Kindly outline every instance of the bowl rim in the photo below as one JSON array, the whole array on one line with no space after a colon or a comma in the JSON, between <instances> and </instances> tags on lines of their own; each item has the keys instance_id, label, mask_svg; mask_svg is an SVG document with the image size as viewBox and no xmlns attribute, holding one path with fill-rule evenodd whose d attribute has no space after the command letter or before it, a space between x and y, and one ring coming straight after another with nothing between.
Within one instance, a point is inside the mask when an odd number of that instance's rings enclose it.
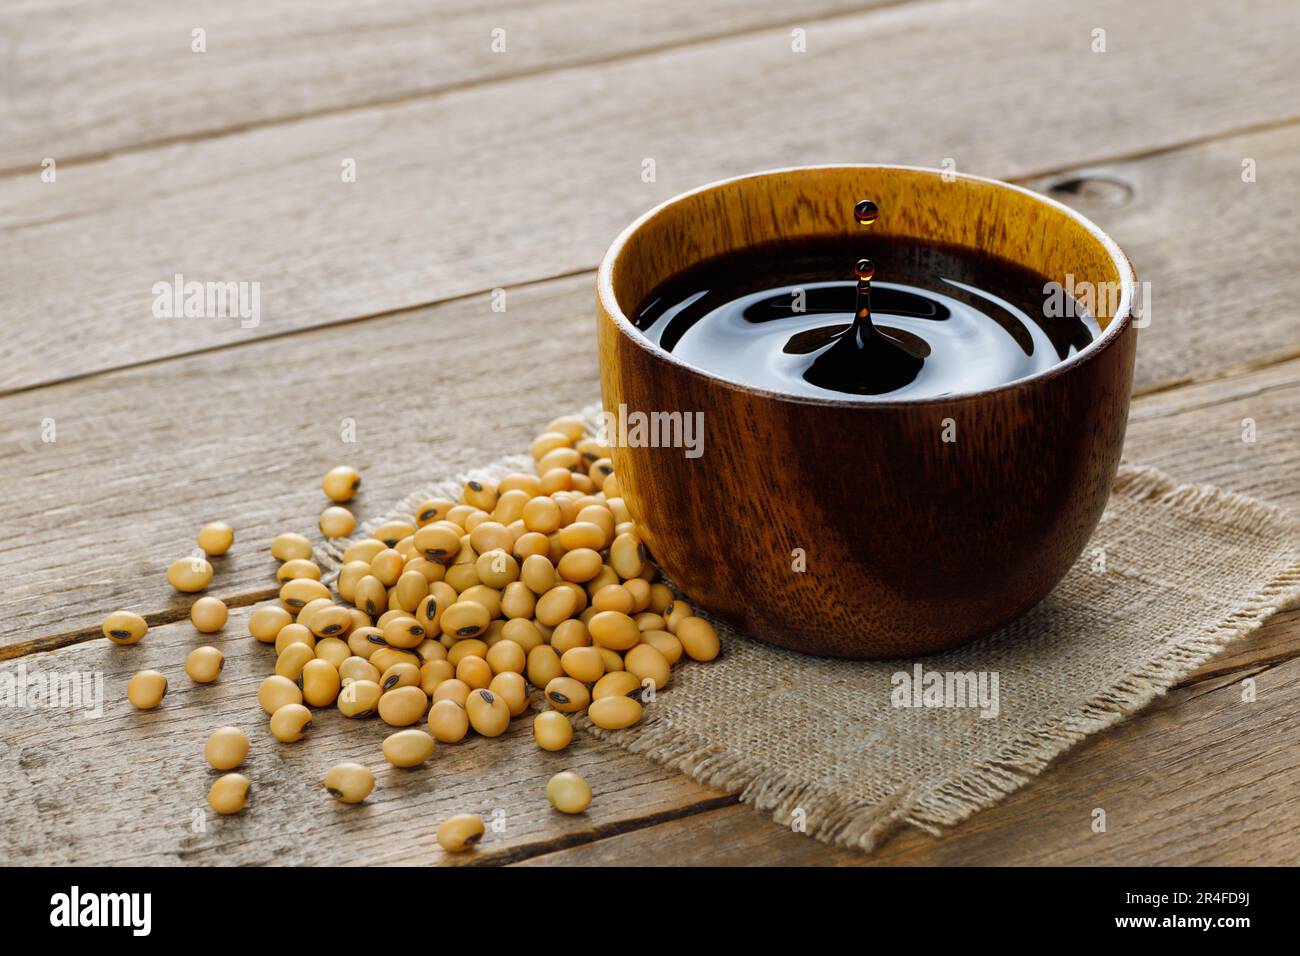
<instances>
[{"instance_id":1,"label":"bowl rim","mask_svg":"<svg viewBox=\"0 0 1300 956\"><path fill-rule=\"evenodd\" d=\"M596 289L598 303L622 335L650 354L685 371L737 392L781 401L844 408L939 405L1023 390L1053 380L1088 362L1111 346L1132 324L1132 306L1136 276L1130 260L1111 237L1087 217L1063 203L1028 188L1000 180L929 167L876 163L868 164L825 164L772 168L721 179L678 194L652 207L624 228L607 249L597 270ZM982 389L918 398L859 398L845 399L791 394L739 383L686 362L647 339L621 310L613 286L612 275L615 263L635 233L650 220L691 197L747 180L815 170L885 170L923 173L992 186L1015 193L1073 219L1105 249L1120 275L1120 299L1114 315L1104 332L1083 349L1048 368L1011 381Z\"/></svg>"}]
</instances>

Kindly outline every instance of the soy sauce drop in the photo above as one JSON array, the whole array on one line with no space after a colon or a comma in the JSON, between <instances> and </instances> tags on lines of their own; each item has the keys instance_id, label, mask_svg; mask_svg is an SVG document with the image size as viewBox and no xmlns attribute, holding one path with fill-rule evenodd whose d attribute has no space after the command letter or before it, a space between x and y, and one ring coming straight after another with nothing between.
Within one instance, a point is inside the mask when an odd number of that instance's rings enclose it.
<instances>
[{"instance_id":1,"label":"soy sauce drop","mask_svg":"<svg viewBox=\"0 0 1300 956\"><path fill-rule=\"evenodd\" d=\"M905 350L903 346L878 330L871 318L871 284L875 271L871 259L858 259L854 269L857 280L854 318L852 324L835 338L826 350L816 357L803 374L805 381L822 388L861 395L877 395L895 391L915 381L924 364L924 359ZM854 217L860 225L871 225L878 217L878 207L871 199L862 199L854 207Z\"/></svg>"}]
</instances>

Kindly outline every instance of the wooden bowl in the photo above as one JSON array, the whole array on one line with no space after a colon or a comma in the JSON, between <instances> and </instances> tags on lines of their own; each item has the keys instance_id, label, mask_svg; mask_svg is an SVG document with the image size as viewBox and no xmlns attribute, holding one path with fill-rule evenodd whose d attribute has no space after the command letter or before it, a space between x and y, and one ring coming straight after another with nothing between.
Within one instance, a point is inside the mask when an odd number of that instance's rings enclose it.
<instances>
[{"instance_id":1,"label":"wooden bowl","mask_svg":"<svg viewBox=\"0 0 1300 956\"><path fill-rule=\"evenodd\" d=\"M659 566L695 603L758 638L799 651L840 657L881 658L939 651L985 635L1022 614L1046 596L1078 557L1099 520L1114 479L1125 431L1137 340L1130 313L1136 277L1115 242L1079 213L1028 190L1000 182L918 168L862 165L783 169L722 181L672 199L637 220L612 244L597 274L597 308L603 403L607 412L703 412L704 453L692 459L679 447L613 447L612 457L622 494ZM1118 291L1093 309L1103 334L1081 352L1045 372L994 389L924 400L825 400L795 397L733 384L682 362L648 341L628 319L655 285L703 259L775 239L863 234L848 212L861 197L875 198L881 210L872 237L904 237L965 247L1021 263L1050 280Z\"/></svg>"}]
</instances>

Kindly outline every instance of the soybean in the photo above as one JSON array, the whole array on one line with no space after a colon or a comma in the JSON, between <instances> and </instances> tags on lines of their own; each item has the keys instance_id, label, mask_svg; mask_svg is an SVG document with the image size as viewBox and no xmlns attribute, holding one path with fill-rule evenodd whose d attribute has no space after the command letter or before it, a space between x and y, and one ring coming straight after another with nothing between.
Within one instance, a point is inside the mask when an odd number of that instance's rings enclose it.
<instances>
[{"instance_id":1,"label":"soybean","mask_svg":"<svg viewBox=\"0 0 1300 956\"><path fill-rule=\"evenodd\" d=\"M361 477L357 470L348 466L336 466L326 473L322 481L322 489L329 498L336 502L347 502L353 498L360 485Z\"/></svg>"},{"instance_id":2,"label":"soybean","mask_svg":"<svg viewBox=\"0 0 1300 956\"><path fill-rule=\"evenodd\" d=\"M545 688L550 681L563 675L560 657L550 645L543 644L534 648L529 652L526 672L528 679L534 686Z\"/></svg>"},{"instance_id":3,"label":"soybean","mask_svg":"<svg viewBox=\"0 0 1300 956\"><path fill-rule=\"evenodd\" d=\"M353 532L356 524L355 518L351 511L341 506L331 506L322 512L319 519L319 527L322 534L327 538L336 538L345 537Z\"/></svg>"},{"instance_id":4,"label":"soybean","mask_svg":"<svg viewBox=\"0 0 1300 956\"><path fill-rule=\"evenodd\" d=\"M223 522L213 522L203 526L197 534L197 544L208 556L217 556L224 555L234 543L234 532L230 525Z\"/></svg>"},{"instance_id":5,"label":"soybean","mask_svg":"<svg viewBox=\"0 0 1300 956\"><path fill-rule=\"evenodd\" d=\"M246 806L248 794L251 784L248 778L239 773L230 773L222 776L215 781L209 791L208 800L210 807L219 814L237 814Z\"/></svg>"},{"instance_id":6,"label":"soybean","mask_svg":"<svg viewBox=\"0 0 1300 956\"><path fill-rule=\"evenodd\" d=\"M396 688L383 694L379 701L378 710L380 717L391 726L405 727L415 723L423 717L428 703L428 696L417 686L407 686Z\"/></svg>"},{"instance_id":7,"label":"soybean","mask_svg":"<svg viewBox=\"0 0 1300 956\"><path fill-rule=\"evenodd\" d=\"M187 674L196 683L204 684L214 682L220 674L224 663L224 656L217 648L210 646L202 646L190 652L186 659L184 667Z\"/></svg>"},{"instance_id":8,"label":"soybean","mask_svg":"<svg viewBox=\"0 0 1300 956\"><path fill-rule=\"evenodd\" d=\"M444 634L460 638L474 637L486 629L491 619L488 609L481 604L474 601L461 600L447 608L441 616L441 628Z\"/></svg>"},{"instance_id":9,"label":"soybean","mask_svg":"<svg viewBox=\"0 0 1300 956\"><path fill-rule=\"evenodd\" d=\"M660 690L667 686L671 672L671 667L663 654L650 644L639 644L624 655L624 665L626 670L634 674L640 681L651 680L656 690Z\"/></svg>"},{"instance_id":10,"label":"soybean","mask_svg":"<svg viewBox=\"0 0 1300 956\"><path fill-rule=\"evenodd\" d=\"M282 533L274 538L271 544L272 555L280 561L311 558L313 551L311 543L305 536L295 533Z\"/></svg>"},{"instance_id":11,"label":"soybean","mask_svg":"<svg viewBox=\"0 0 1300 956\"><path fill-rule=\"evenodd\" d=\"M720 650L720 643L715 629L710 623L702 618L692 616L679 621L675 635L680 642L685 653L691 660L706 662L716 658Z\"/></svg>"},{"instance_id":12,"label":"soybean","mask_svg":"<svg viewBox=\"0 0 1300 956\"><path fill-rule=\"evenodd\" d=\"M444 700L451 700L463 707L466 703L472 688L466 683L458 678L453 677L438 683L431 699L436 702Z\"/></svg>"},{"instance_id":13,"label":"soybean","mask_svg":"<svg viewBox=\"0 0 1300 956\"><path fill-rule=\"evenodd\" d=\"M530 620L520 618L508 620L504 623L501 633L502 639L510 641L519 646L526 654L543 643L542 635L535 624Z\"/></svg>"},{"instance_id":14,"label":"soybean","mask_svg":"<svg viewBox=\"0 0 1300 956\"><path fill-rule=\"evenodd\" d=\"M162 673L154 670L146 670L138 673L129 680L127 687L127 695L129 702L138 709L147 710L156 708L162 701L166 693L168 684L167 679Z\"/></svg>"},{"instance_id":15,"label":"soybean","mask_svg":"<svg viewBox=\"0 0 1300 956\"><path fill-rule=\"evenodd\" d=\"M421 658L411 649L402 650L385 646L376 649L369 658L370 662L382 673L395 664L404 662L413 663L418 663Z\"/></svg>"},{"instance_id":16,"label":"soybean","mask_svg":"<svg viewBox=\"0 0 1300 956\"><path fill-rule=\"evenodd\" d=\"M648 630L641 633L641 642L653 647L661 653L670 665L676 664L681 657L683 652L681 641L674 635L665 630Z\"/></svg>"},{"instance_id":17,"label":"soybean","mask_svg":"<svg viewBox=\"0 0 1300 956\"><path fill-rule=\"evenodd\" d=\"M438 685L446 680L453 679L455 675L455 669L446 659L433 659L424 661L420 668L420 688L432 697Z\"/></svg>"},{"instance_id":18,"label":"soybean","mask_svg":"<svg viewBox=\"0 0 1300 956\"><path fill-rule=\"evenodd\" d=\"M300 740L305 736L304 730L310 725L312 719L310 711L304 705L289 703L279 708L272 715L270 721L270 730L277 739L283 742L292 742Z\"/></svg>"},{"instance_id":19,"label":"soybean","mask_svg":"<svg viewBox=\"0 0 1300 956\"><path fill-rule=\"evenodd\" d=\"M567 552L561 559L557 567L557 571L562 578L570 582L583 583L591 580L601 573L603 563L600 555L597 551L590 548L579 548Z\"/></svg>"},{"instance_id":20,"label":"soybean","mask_svg":"<svg viewBox=\"0 0 1300 956\"><path fill-rule=\"evenodd\" d=\"M488 611L490 619L497 619L501 613L501 592L494 588L484 584L474 584L463 590L459 596L459 601L470 601L480 604Z\"/></svg>"},{"instance_id":21,"label":"soybean","mask_svg":"<svg viewBox=\"0 0 1300 956\"><path fill-rule=\"evenodd\" d=\"M415 526L403 521L392 521L383 524L375 529L372 535L375 539L384 543L387 547L392 548L403 539L416 533L417 529Z\"/></svg>"},{"instance_id":22,"label":"soybean","mask_svg":"<svg viewBox=\"0 0 1300 956\"><path fill-rule=\"evenodd\" d=\"M635 601L630 590L622 584L613 583L604 586L594 593L591 600L591 607L598 612L607 611L614 611L628 616L634 611Z\"/></svg>"},{"instance_id":23,"label":"soybean","mask_svg":"<svg viewBox=\"0 0 1300 956\"><path fill-rule=\"evenodd\" d=\"M288 704L302 704L302 694L300 689L294 681L280 675L272 675L264 679L259 687L258 698L259 704L268 715L274 715L278 710Z\"/></svg>"},{"instance_id":24,"label":"soybean","mask_svg":"<svg viewBox=\"0 0 1300 956\"><path fill-rule=\"evenodd\" d=\"M470 814L459 814L446 819L437 829L437 840L442 847L450 852L462 852L470 849L482 839L485 831L484 824L480 817Z\"/></svg>"},{"instance_id":25,"label":"soybean","mask_svg":"<svg viewBox=\"0 0 1300 956\"><path fill-rule=\"evenodd\" d=\"M483 736L490 737L500 736L507 729L511 715L507 702L485 688L475 690L470 694L466 704L466 710L469 721L474 730Z\"/></svg>"},{"instance_id":26,"label":"soybean","mask_svg":"<svg viewBox=\"0 0 1300 956\"><path fill-rule=\"evenodd\" d=\"M301 578L320 580L321 576L320 568L314 561L307 559L292 559L283 563L276 573L276 580L282 584L290 580Z\"/></svg>"},{"instance_id":27,"label":"soybean","mask_svg":"<svg viewBox=\"0 0 1300 956\"><path fill-rule=\"evenodd\" d=\"M675 600L666 607L663 612L666 624L666 628L670 633L675 633L680 623L693 615L693 610L687 602L679 600Z\"/></svg>"},{"instance_id":28,"label":"soybean","mask_svg":"<svg viewBox=\"0 0 1300 956\"><path fill-rule=\"evenodd\" d=\"M426 637L425 629L416 619L409 617L397 617L384 624L382 632L384 641L391 647L402 649L409 649L418 646Z\"/></svg>"},{"instance_id":29,"label":"soybean","mask_svg":"<svg viewBox=\"0 0 1300 956\"><path fill-rule=\"evenodd\" d=\"M577 598L573 589L557 584L540 597L536 605L535 614L539 622L548 626L553 627L571 616L577 609Z\"/></svg>"},{"instance_id":30,"label":"soybean","mask_svg":"<svg viewBox=\"0 0 1300 956\"><path fill-rule=\"evenodd\" d=\"M387 548L375 556L370 563L370 573L377 578L387 588L394 586L401 574L404 567L405 561L401 553L391 548Z\"/></svg>"},{"instance_id":31,"label":"soybean","mask_svg":"<svg viewBox=\"0 0 1300 956\"><path fill-rule=\"evenodd\" d=\"M431 757L435 748L435 738L424 731L416 729L407 729L391 734L383 741L381 749L386 759L395 767L406 768L417 766Z\"/></svg>"},{"instance_id":32,"label":"soybean","mask_svg":"<svg viewBox=\"0 0 1300 956\"><path fill-rule=\"evenodd\" d=\"M627 696L609 696L593 701L588 709L588 715L596 726L606 729L622 729L633 725L641 720L643 709L639 701Z\"/></svg>"},{"instance_id":33,"label":"soybean","mask_svg":"<svg viewBox=\"0 0 1300 956\"><path fill-rule=\"evenodd\" d=\"M190 616L193 626L201 633L213 633L220 630L226 624L228 617L228 609L222 601L214 597L205 597L198 599L191 607Z\"/></svg>"},{"instance_id":34,"label":"soybean","mask_svg":"<svg viewBox=\"0 0 1300 956\"><path fill-rule=\"evenodd\" d=\"M283 608L273 605L265 605L254 610L250 615L248 621L248 629L251 635L263 643L274 643L281 629L294 622L291 614Z\"/></svg>"},{"instance_id":35,"label":"soybean","mask_svg":"<svg viewBox=\"0 0 1300 956\"><path fill-rule=\"evenodd\" d=\"M147 622L139 615L126 611L117 611L110 614L104 621L102 627L102 632L110 641L122 645L128 645L136 643L144 637L148 630Z\"/></svg>"},{"instance_id":36,"label":"soybean","mask_svg":"<svg viewBox=\"0 0 1300 956\"><path fill-rule=\"evenodd\" d=\"M445 523L434 523L421 528L414 535L413 543L416 551L424 555L429 561L443 565L448 565L455 559L461 548L460 535Z\"/></svg>"},{"instance_id":37,"label":"soybean","mask_svg":"<svg viewBox=\"0 0 1300 956\"><path fill-rule=\"evenodd\" d=\"M166 574L168 582L179 592L192 593L204 590L211 582L213 575L213 569L210 563L204 559L196 557L179 559L170 565Z\"/></svg>"},{"instance_id":38,"label":"soybean","mask_svg":"<svg viewBox=\"0 0 1300 956\"><path fill-rule=\"evenodd\" d=\"M394 587L393 591L397 605L406 611L413 612L428 595L430 582L423 572L416 570L406 570L399 577Z\"/></svg>"},{"instance_id":39,"label":"soybean","mask_svg":"<svg viewBox=\"0 0 1300 956\"><path fill-rule=\"evenodd\" d=\"M544 692L547 700L556 710L566 713L576 712L586 709L590 702L590 693L584 684L570 677L559 676L546 683Z\"/></svg>"},{"instance_id":40,"label":"soybean","mask_svg":"<svg viewBox=\"0 0 1300 956\"><path fill-rule=\"evenodd\" d=\"M470 655L462 658L456 665L456 679L462 681L473 689L485 688L489 685L494 674L493 670L486 660L476 656Z\"/></svg>"},{"instance_id":41,"label":"soybean","mask_svg":"<svg viewBox=\"0 0 1300 956\"><path fill-rule=\"evenodd\" d=\"M566 771L557 774L550 779L546 787L546 795L549 802L556 810L568 814L581 813L590 805L592 794L589 786L583 777L570 771Z\"/></svg>"},{"instance_id":42,"label":"soybean","mask_svg":"<svg viewBox=\"0 0 1300 956\"><path fill-rule=\"evenodd\" d=\"M583 683L593 683L603 676L605 668L603 660L597 648L589 647L575 647L565 651L560 660L561 666L567 675Z\"/></svg>"},{"instance_id":43,"label":"soybean","mask_svg":"<svg viewBox=\"0 0 1300 956\"><path fill-rule=\"evenodd\" d=\"M389 667L380 677L378 681L382 689L386 692L398 687L409 686L421 686L421 670L412 662L400 662ZM373 665L370 670L374 670Z\"/></svg>"},{"instance_id":44,"label":"soybean","mask_svg":"<svg viewBox=\"0 0 1300 956\"><path fill-rule=\"evenodd\" d=\"M275 674L295 682L299 680L307 663L315 659L315 654L314 650L301 643L293 643L288 646L278 655L275 666Z\"/></svg>"},{"instance_id":45,"label":"soybean","mask_svg":"<svg viewBox=\"0 0 1300 956\"><path fill-rule=\"evenodd\" d=\"M511 718L521 715L528 707L527 681L517 672L503 672L494 676L488 687L489 691L506 702Z\"/></svg>"},{"instance_id":46,"label":"soybean","mask_svg":"<svg viewBox=\"0 0 1300 956\"><path fill-rule=\"evenodd\" d=\"M249 740L242 730L232 726L225 726L214 730L207 739L204 750L205 759L214 768L220 770L231 770L241 765L246 758L249 750Z\"/></svg>"},{"instance_id":47,"label":"soybean","mask_svg":"<svg viewBox=\"0 0 1300 956\"><path fill-rule=\"evenodd\" d=\"M374 556L386 548L385 543L373 537L352 542L344 551L343 558L344 563L356 561L366 562L367 566Z\"/></svg>"},{"instance_id":48,"label":"soybean","mask_svg":"<svg viewBox=\"0 0 1300 956\"><path fill-rule=\"evenodd\" d=\"M327 637L316 643L315 648L316 657L329 663L337 670L341 665L351 654L350 649L346 642L337 637Z\"/></svg>"},{"instance_id":49,"label":"soybean","mask_svg":"<svg viewBox=\"0 0 1300 956\"><path fill-rule=\"evenodd\" d=\"M388 604L387 590L381 581L372 574L366 574L355 584L353 601L356 606L372 616L381 613Z\"/></svg>"},{"instance_id":50,"label":"soybean","mask_svg":"<svg viewBox=\"0 0 1300 956\"><path fill-rule=\"evenodd\" d=\"M352 625L351 616L346 609L338 605L332 605L321 608L310 616L310 621L307 626L318 637L328 637L341 634L345 635Z\"/></svg>"},{"instance_id":51,"label":"soybean","mask_svg":"<svg viewBox=\"0 0 1300 956\"><path fill-rule=\"evenodd\" d=\"M359 656L350 656L340 663L338 670L341 682L345 685L358 680L368 680L378 683L381 675L375 666L366 659Z\"/></svg>"},{"instance_id":52,"label":"soybean","mask_svg":"<svg viewBox=\"0 0 1300 956\"><path fill-rule=\"evenodd\" d=\"M321 782L329 794L342 802L354 804L362 801L372 792L374 784L374 774L365 766L357 763L345 762L334 766L326 774Z\"/></svg>"},{"instance_id":53,"label":"soybean","mask_svg":"<svg viewBox=\"0 0 1300 956\"><path fill-rule=\"evenodd\" d=\"M644 546L634 534L625 532L616 537L610 547L610 564L620 577L626 579L638 577L644 569L646 555Z\"/></svg>"},{"instance_id":54,"label":"soybean","mask_svg":"<svg viewBox=\"0 0 1300 956\"><path fill-rule=\"evenodd\" d=\"M626 613L613 610L603 610L592 616L587 625L593 643L616 651L626 651L637 645L642 637L635 620Z\"/></svg>"},{"instance_id":55,"label":"soybean","mask_svg":"<svg viewBox=\"0 0 1300 956\"><path fill-rule=\"evenodd\" d=\"M476 571L481 582L489 587L499 589L517 580L520 571L518 562L503 548L495 548L481 553L475 564Z\"/></svg>"},{"instance_id":56,"label":"soybean","mask_svg":"<svg viewBox=\"0 0 1300 956\"><path fill-rule=\"evenodd\" d=\"M445 519L447 514L457 503L445 498L435 498L427 501L418 506L415 512L418 524L422 527L433 522Z\"/></svg>"},{"instance_id":57,"label":"soybean","mask_svg":"<svg viewBox=\"0 0 1300 956\"><path fill-rule=\"evenodd\" d=\"M573 728L569 718L559 711L549 710L538 713L533 722L533 733L536 741L541 749L552 752L557 752L566 748L572 740Z\"/></svg>"},{"instance_id":58,"label":"soybean","mask_svg":"<svg viewBox=\"0 0 1300 956\"><path fill-rule=\"evenodd\" d=\"M614 671L608 673L596 682L592 690L592 696L594 701L616 696L635 697L639 699L642 687L640 679L628 671Z\"/></svg>"},{"instance_id":59,"label":"soybean","mask_svg":"<svg viewBox=\"0 0 1300 956\"><path fill-rule=\"evenodd\" d=\"M325 707L333 705L340 692L341 682L338 670L328 660L316 659L307 662L301 673L303 698L306 704L313 707Z\"/></svg>"},{"instance_id":60,"label":"soybean","mask_svg":"<svg viewBox=\"0 0 1300 956\"><path fill-rule=\"evenodd\" d=\"M328 588L320 582L307 578L299 578L285 582L281 588L279 596L282 603L286 608L296 611L303 609L312 601L331 598Z\"/></svg>"},{"instance_id":61,"label":"soybean","mask_svg":"<svg viewBox=\"0 0 1300 956\"><path fill-rule=\"evenodd\" d=\"M350 682L342 688L337 699L338 710L347 718L365 718L373 715L376 711L383 692L378 683L368 679L359 679Z\"/></svg>"},{"instance_id":62,"label":"soybean","mask_svg":"<svg viewBox=\"0 0 1300 956\"><path fill-rule=\"evenodd\" d=\"M310 648L315 648L317 643L316 637L309 628L302 624L294 622L284 626L276 635L274 644L277 655L283 652L285 648L294 643L301 643Z\"/></svg>"},{"instance_id":63,"label":"soybean","mask_svg":"<svg viewBox=\"0 0 1300 956\"><path fill-rule=\"evenodd\" d=\"M522 674L525 670L527 659L523 648L516 642L507 638L503 638L489 648L486 654L486 661L495 676L507 672Z\"/></svg>"},{"instance_id":64,"label":"soybean","mask_svg":"<svg viewBox=\"0 0 1300 956\"><path fill-rule=\"evenodd\" d=\"M456 743L464 739L468 732L469 726L468 714L462 705L453 700L443 699L435 702L429 712L428 725L431 733L441 743Z\"/></svg>"}]
</instances>

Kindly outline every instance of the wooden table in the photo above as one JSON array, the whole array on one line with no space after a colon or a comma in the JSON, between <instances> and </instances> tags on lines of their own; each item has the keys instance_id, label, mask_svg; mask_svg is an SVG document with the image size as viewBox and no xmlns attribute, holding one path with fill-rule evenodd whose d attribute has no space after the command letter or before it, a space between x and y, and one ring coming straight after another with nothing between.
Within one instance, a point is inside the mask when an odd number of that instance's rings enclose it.
<instances>
[{"instance_id":1,"label":"wooden table","mask_svg":"<svg viewBox=\"0 0 1300 956\"><path fill-rule=\"evenodd\" d=\"M384 728L323 713L308 744L275 745L250 697L271 662L244 630L250 607L274 595L272 534L314 528L322 472L344 460L364 471L360 517L379 515L417 484L517 450L543 421L596 397L591 271L614 234L646 207L694 185L761 167L844 161L941 165L1027 184L1076 206L1118 239L1152 289L1152 323L1142 336L1127 456L1191 479L1300 507L1300 278L1295 225L1300 216L1300 18L1291 0L1215 3L1041 0L735 0L568 4L348 2L94 5L50 0L0 10L0 96L0 450L7 493L0 501L0 656L11 673L102 673L107 703L100 719L37 706L0 714L0 861L50 863L440 863L434 827L449 812L478 811L497 825L469 862L552 864L1295 863L1300 855L1300 612L1285 612L1133 720L1078 747L1029 786L941 839L907 832L872 856L826 848L683 776L584 737L562 759L538 752L523 721L505 739L447 747L422 771L382 771L377 795L360 810L321 799L319 773L337 759L376 759ZM219 517L239 532L211 590L235 608L217 643L228 657L222 681L193 687L179 665L198 640L162 570L191 549L198 525ZM239 818L209 819L201 740L220 723L243 723L253 738L253 802ZM260 283L260 322L155 317L153 286L175 278ZM560 762L585 773L599 796L583 818L558 818L540 792ZM147 666L175 675L160 711L132 713L123 702L125 678ZM98 623L118 606L145 613L154 630L134 648L107 647ZM512 385L521 369L542 369L546 387L522 395ZM1093 808L1106 809L1108 833L1091 832ZM1254 678L1258 700L1242 702L1243 679ZM494 289L507 289L507 311L492 310Z\"/></svg>"}]
</instances>

